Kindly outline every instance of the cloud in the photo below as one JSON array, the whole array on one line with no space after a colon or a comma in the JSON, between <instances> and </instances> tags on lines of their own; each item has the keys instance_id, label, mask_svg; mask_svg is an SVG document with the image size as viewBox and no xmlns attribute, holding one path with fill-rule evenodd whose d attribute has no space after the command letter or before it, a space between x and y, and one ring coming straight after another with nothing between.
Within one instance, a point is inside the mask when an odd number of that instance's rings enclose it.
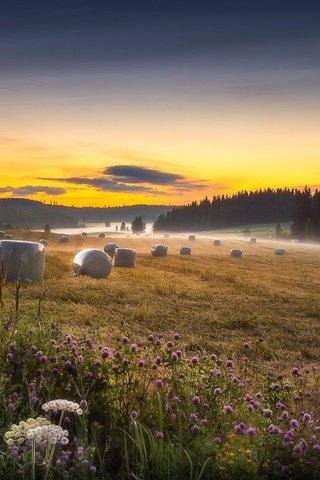
<instances>
[{"instance_id":1,"label":"cloud","mask_svg":"<svg viewBox=\"0 0 320 480\"><path fill-rule=\"evenodd\" d=\"M70 183L78 185L83 185L87 186L92 187L100 191L108 192L131 193L143 193L157 195L163 195L167 192L157 190L152 188L141 185L128 185L124 183L120 183L111 179L100 177L93 178L79 177L55 178L43 178L43 177L39 180L57 181Z\"/></svg>"},{"instance_id":2,"label":"cloud","mask_svg":"<svg viewBox=\"0 0 320 480\"><path fill-rule=\"evenodd\" d=\"M14 196L28 196L38 194L56 195L60 195L66 193L66 189L57 187L39 186L32 186L29 185L16 188L8 186L0 188L0 193L10 193Z\"/></svg>"},{"instance_id":3,"label":"cloud","mask_svg":"<svg viewBox=\"0 0 320 480\"><path fill-rule=\"evenodd\" d=\"M40 180L66 182L77 185L85 185L96 189L100 191L109 192L130 193L160 195L169 195L203 189L207 187L205 181L201 180L193 183L182 175L162 171L133 165L114 165L105 168L102 172L103 176L91 178L87 177L39 178ZM170 187L165 191L157 189L160 187Z\"/></svg>"},{"instance_id":4,"label":"cloud","mask_svg":"<svg viewBox=\"0 0 320 480\"><path fill-rule=\"evenodd\" d=\"M147 183L157 185L170 185L174 184L179 181L185 179L182 175L164 172L158 170L141 167L133 165L114 165L106 168L103 173L107 175L112 175L114 181L126 183Z\"/></svg>"}]
</instances>

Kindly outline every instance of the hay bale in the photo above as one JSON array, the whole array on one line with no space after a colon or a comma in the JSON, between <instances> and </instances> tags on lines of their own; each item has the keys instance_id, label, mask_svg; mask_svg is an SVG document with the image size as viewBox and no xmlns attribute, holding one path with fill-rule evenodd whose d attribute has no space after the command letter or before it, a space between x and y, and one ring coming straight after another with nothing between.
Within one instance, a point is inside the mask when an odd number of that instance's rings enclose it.
<instances>
[{"instance_id":1,"label":"hay bale","mask_svg":"<svg viewBox=\"0 0 320 480\"><path fill-rule=\"evenodd\" d=\"M100 232L98 236L98 238L105 238L105 233L101 232Z\"/></svg>"},{"instance_id":2,"label":"hay bale","mask_svg":"<svg viewBox=\"0 0 320 480\"><path fill-rule=\"evenodd\" d=\"M134 249L126 248L116 248L114 257L113 262L114 267L135 267L136 263L136 252Z\"/></svg>"},{"instance_id":3,"label":"hay bale","mask_svg":"<svg viewBox=\"0 0 320 480\"><path fill-rule=\"evenodd\" d=\"M280 247L277 247L275 250L275 255L285 255L286 253L285 249Z\"/></svg>"},{"instance_id":4,"label":"hay bale","mask_svg":"<svg viewBox=\"0 0 320 480\"><path fill-rule=\"evenodd\" d=\"M213 241L213 245L216 246L220 246L221 245L221 241L218 239L214 239Z\"/></svg>"},{"instance_id":5,"label":"hay bale","mask_svg":"<svg viewBox=\"0 0 320 480\"><path fill-rule=\"evenodd\" d=\"M165 233L163 237L164 238L169 238L170 236L170 234L169 233Z\"/></svg>"},{"instance_id":6,"label":"hay bale","mask_svg":"<svg viewBox=\"0 0 320 480\"><path fill-rule=\"evenodd\" d=\"M79 251L75 256L73 260L73 269L75 273L83 275L87 275L94 278L104 278L108 276L111 272L112 268L112 261L108 254L102 250L98 249L87 248Z\"/></svg>"},{"instance_id":7,"label":"hay bale","mask_svg":"<svg viewBox=\"0 0 320 480\"><path fill-rule=\"evenodd\" d=\"M4 236L4 239L6 240L10 240L14 237L13 236L12 234L7 234L7 232Z\"/></svg>"},{"instance_id":8,"label":"hay bale","mask_svg":"<svg viewBox=\"0 0 320 480\"><path fill-rule=\"evenodd\" d=\"M68 243L69 241L69 237L67 235L63 235L59 238L59 242L62 243Z\"/></svg>"},{"instance_id":9,"label":"hay bale","mask_svg":"<svg viewBox=\"0 0 320 480\"><path fill-rule=\"evenodd\" d=\"M104 247L104 252L110 255L111 253L112 255L114 254L116 249L121 247L116 243L106 243Z\"/></svg>"},{"instance_id":10,"label":"hay bale","mask_svg":"<svg viewBox=\"0 0 320 480\"><path fill-rule=\"evenodd\" d=\"M40 243L46 247L47 245L48 247L48 241L45 239L40 239L39 242Z\"/></svg>"},{"instance_id":11,"label":"hay bale","mask_svg":"<svg viewBox=\"0 0 320 480\"><path fill-rule=\"evenodd\" d=\"M190 234L188 238L190 241L194 241L196 238L196 236L192 234L191 235Z\"/></svg>"},{"instance_id":12,"label":"hay bale","mask_svg":"<svg viewBox=\"0 0 320 480\"><path fill-rule=\"evenodd\" d=\"M5 231L0 231L0 239L4 239L5 237Z\"/></svg>"},{"instance_id":13,"label":"hay bale","mask_svg":"<svg viewBox=\"0 0 320 480\"><path fill-rule=\"evenodd\" d=\"M292 239L291 242L293 244L298 244L299 242L299 240L297 239Z\"/></svg>"},{"instance_id":14,"label":"hay bale","mask_svg":"<svg viewBox=\"0 0 320 480\"><path fill-rule=\"evenodd\" d=\"M255 238L257 237L250 237L249 239L249 243L252 244L256 244L257 239Z\"/></svg>"},{"instance_id":15,"label":"hay bale","mask_svg":"<svg viewBox=\"0 0 320 480\"><path fill-rule=\"evenodd\" d=\"M191 247L186 246L182 246L180 249L180 255L191 255Z\"/></svg>"},{"instance_id":16,"label":"hay bale","mask_svg":"<svg viewBox=\"0 0 320 480\"><path fill-rule=\"evenodd\" d=\"M2 263L4 273L8 281L14 281L18 280L34 282L41 281L43 278L45 266L45 249L43 245L38 242L11 240L0 240L0 263Z\"/></svg>"},{"instance_id":17,"label":"hay bale","mask_svg":"<svg viewBox=\"0 0 320 480\"><path fill-rule=\"evenodd\" d=\"M87 237L87 232L82 232L81 235L83 237Z\"/></svg>"},{"instance_id":18,"label":"hay bale","mask_svg":"<svg viewBox=\"0 0 320 480\"><path fill-rule=\"evenodd\" d=\"M242 257L242 253L243 253L241 249L231 249L230 253L231 257L236 258Z\"/></svg>"},{"instance_id":19,"label":"hay bale","mask_svg":"<svg viewBox=\"0 0 320 480\"><path fill-rule=\"evenodd\" d=\"M163 257L167 255L168 248L166 245L160 244L156 244L152 246L151 251L152 256L159 257Z\"/></svg>"}]
</instances>

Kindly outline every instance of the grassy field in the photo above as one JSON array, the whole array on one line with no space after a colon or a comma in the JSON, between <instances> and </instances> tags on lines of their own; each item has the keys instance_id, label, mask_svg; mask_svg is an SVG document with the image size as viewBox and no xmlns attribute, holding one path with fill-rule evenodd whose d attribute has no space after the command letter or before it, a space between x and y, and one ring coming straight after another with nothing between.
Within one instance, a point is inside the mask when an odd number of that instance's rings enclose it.
<instances>
[{"instance_id":1,"label":"grassy field","mask_svg":"<svg viewBox=\"0 0 320 480\"><path fill-rule=\"evenodd\" d=\"M151 332L167 334L178 331L182 334L184 345L190 351L202 351L231 352L239 343L260 338L265 342L266 360L273 360L281 365L292 364L296 359L312 364L320 359L320 248L286 244L287 256L274 256L275 242L258 240L257 245L250 245L242 239L234 239L221 236L222 243L221 247L214 247L210 238L198 238L193 242L180 238L157 239L151 238L116 238L120 246L136 248L137 254L137 268L114 268L107 279L98 280L83 276L77 277L73 275L72 260L76 252L85 247L102 248L109 238L101 239L90 237L71 236L68 244L59 244L59 236L51 233L46 251L46 269L44 281L38 284L22 285L20 291L20 321L32 314L36 319L39 297L44 297L41 307L41 315L59 325L67 332L93 334L98 328L105 339L125 334L137 341ZM154 242L164 242L170 247L166 258L155 258L150 255L150 248ZM9 284L5 286L6 309L12 308L14 286ZM28 232L16 232L14 238L38 240L40 234ZM231 259L229 253L231 247L243 248L244 256L240 259ZM192 257L179 256L179 247L184 244L192 246Z\"/></svg>"}]
</instances>

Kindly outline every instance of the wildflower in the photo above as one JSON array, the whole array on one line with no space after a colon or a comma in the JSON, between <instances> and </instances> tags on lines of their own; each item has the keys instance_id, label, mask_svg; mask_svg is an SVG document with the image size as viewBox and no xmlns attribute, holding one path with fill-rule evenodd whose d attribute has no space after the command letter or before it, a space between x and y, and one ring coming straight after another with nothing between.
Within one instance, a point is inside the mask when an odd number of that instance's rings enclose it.
<instances>
[{"instance_id":1,"label":"wildflower","mask_svg":"<svg viewBox=\"0 0 320 480\"><path fill-rule=\"evenodd\" d=\"M14 358L13 354L12 353L8 353L6 357L7 359L7 361L12 362Z\"/></svg>"},{"instance_id":2,"label":"wildflower","mask_svg":"<svg viewBox=\"0 0 320 480\"><path fill-rule=\"evenodd\" d=\"M292 430L288 430L284 435L283 440L285 440L283 441L287 443L291 441L292 441L294 435Z\"/></svg>"},{"instance_id":3,"label":"wildflower","mask_svg":"<svg viewBox=\"0 0 320 480\"><path fill-rule=\"evenodd\" d=\"M261 392L257 392L256 395L255 395L258 400L262 399L262 395L263 396Z\"/></svg>"},{"instance_id":4,"label":"wildflower","mask_svg":"<svg viewBox=\"0 0 320 480\"><path fill-rule=\"evenodd\" d=\"M102 364L101 360L97 360L99 359L95 360L94 365L95 366L101 366Z\"/></svg>"},{"instance_id":5,"label":"wildflower","mask_svg":"<svg viewBox=\"0 0 320 480\"><path fill-rule=\"evenodd\" d=\"M159 356L158 355L155 359L155 363L158 365L162 364L161 363L161 357Z\"/></svg>"},{"instance_id":6,"label":"wildflower","mask_svg":"<svg viewBox=\"0 0 320 480\"><path fill-rule=\"evenodd\" d=\"M197 422L198 417L196 413L191 413L189 417L190 420L195 422L196 420Z\"/></svg>"},{"instance_id":7,"label":"wildflower","mask_svg":"<svg viewBox=\"0 0 320 480\"><path fill-rule=\"evenodd\" d=\"M143 367L145 366L145 361L141 359L138 361L138 366L142 368Z\"/></svg>"},{"instance_id":8,"label":"wildflower","mask_svg":"<svg viewBox=\"0 0 320 480\"><path fill-rule=\"evenodd\" d=\"M161 340L156 340L155 345L157 346L161 346Z\"/></svg>"},{"instance_id":9,"label":"wildflower","mask_svg":"<svg viewBox=\"0 0 320 480\"><path fill-rule=\"evenodd\" d=\"M214 443L217 445L219 445L223 442L222 441L220 437L214 437L213 442Z\"/></svg>"},{"instance_id":10,"label":"wildflower","mask_svg":"<svg viewBox=\"0 0 320 480\"><path fill-rule=\"evenodd\" d=\"M268 428L268 432L272 434L275 434L276 435L281 433L281 431L279 427L273 424L270 424Z\"/></svg>"},{"instance_id":11,"label":"wildflower","mask_svg":"<svg viewBox=\"0 0 320 480\"><path fill-rule=\"evenodd\" d=\"M299 442L293 447L292 454L295 458L296 457L300 456L303 452L304 448L304 444L301 442Z\"/></svg>"},{"instance_id":12,"label":"wildflower","mask_svg":"<svg viewBox=\"0 0 320 480\"><path fill-rule=\"evenodd\" d=\"M149 342L153 342L154 340L154 335L150 334L151 335L148 335L147 339Z\"/></svg>"},{"instance_id":13,"label":"wildflower","mask_svg":"<svg viewBox=\"0 0 320 480\"><path fill-rule=\"evenodd\" d=\"M320 444L316 444L314 445L313 446L313 450L318 451L316 452L320 452Z\"/></svg>"},{"instance_id":14,"label":"wildflower","mask_svg":"<svg viewBox=\"0 0 320 480\"><path fill-rule=\"evenodd\" d=\"M136 351L137 353L138 347L136 343L135 343L133 343L130 348L131 352L135 353Z\"/></svg>"},{"instance_id":15,"label":"wildflower","mask_svg":"<svg viewBox=\"0 0 320 480\"><path fill-rule=\"evenodd\" d=\"M89 469L91 473L96 473L97 470L95 466L91 465L93 466L90 466L90 469Z\"/></svg>"},{"instance_id":16,"label":"wildflower","mask_svg":"<svg viewBox=\"0 0 320 480\"><path fill-rule=\"evenodd\" d=\"M178 375L179 380L180 379L184 379L185 377L184 373L180 372Z\"/></svg>"},{"instance_id":17,"label":"wildflower","mask_svg":"<svg viewBox=\"0 0 320 480\"><path fill-rule=\"evenodd\" d=\"M91 371L87 371L85 375L87 379L91 380L93 377L94 376L92 372Z\"/></svg>"},{"instance_id":18,"label":"wildflower","mask_svg":"<svg viewBox=\"0 0 320 480\"><path fill-rule=\"evenodd\" d=\"M227 360L226 363L226 367L229 368L233 368L233 361L231 360Z\"/></svg>"},{"instance_id":19,"label":"wildflower","mask_svg":"<svg viewBox=\"0 0 320 480\"><path fill-rule=\"evenodd\" d=\"M246 433L250 436L254 436L256 433L256 429L253 427L249 427L246 431Z\"/></svg>"},{"instance_id":20,"label":"wildflower","mask_svg":"<svg viewBox=\"0 0 320 480\"><path fill-rule=\"evenodd\" d=\"M171 360L176 361L178 360L178 356L174 351L171 356Z\"/></svg>"},{"instance_id":21,"label":"wildflower","mask_svg":"<svg viewBox=\"0 0 320 480\"><path fill-rule=\"evenodd\" d=\"M199 362L199 358L197 356L193 356L191 359L191 363L193 364L197 364Z\"/></svg>"},{"instance_id":22,"label":"wildflower","mask_svg":"<svg viewBox=\"0 0 320 480\"><path fill-rule=\"evenodd\" d=\"M173 347L173 342L172 341L168 341L167 344L167 348L169 349Z\"/></svg>"},{"instance_id":23,"label":"wildflower","mask_svg":"<svg viewBox=\"0 0 320 480\"><path fill-rule=\"evenodd\" d=\"M229 414L233 413L233 407L230 405L225 406L223 407L223 411L225 414Z\"/></svg>"},{"instance_id":24,"label":"wildflower","mask_svg":"<svg viewBox=\"0 0 320 480\"><path fill-rule=\"evenodd\" d=\"M46 412L48 412L54 410L66 411L75 413L78 415L82 415L83 413L82 409L81 409L79 404L74 402L63 399L57 399L48 402L42 405L42 409Z\"/></svg>"},{"instance_id":25,"label":"wildflower","mask_svg":"<svg viewBox=\"0 0 320 480\"><path fill-rule=\"evenodd\" d=\"M54 375L58 375L59 373L59 368L55 367L53 367L51 371L52 374Z\"/></svg>"},{"instance_id":26,"label":"wildflower","mask_svg":"<svg viewBox=\"0 0 320 480\"><path fill-rule=\"evenodd\" d=\"M124 336L122 338L122 344L127 344L128 342L128 337Z\"/></svg>"},{"instance_id":27,"label":"wildflower","mask_svg":"<svg viewBox=\"0 0 320 480\"><path fill-rule=\"evenodd\" d=\"M181 402L181 400L178 396L174 396L173 399L173 401L177 402Z\"/></svg>"},{"instance_id":28,"label":"wildflower","mask_svg":"<svg viewBox=\"0 0 320 480\"><path fill-rule=\"evenodd\" d=\"M163 380L161 379L157 379L156 384L156 385L158 388L162 388L164 385Z\"/></svg>"},{"instance_id":29,"label":"wildflower","mask_svg":"<svg viewBox=\"0 0 320 480\"><path fill-rule=\"evenodd\" d=\"M163 432L157 431L155 434L156 438L160 439L161 441L164 437L164 436Z\"/></svg>"},{"instance_id":30,"label":"wildflower","mask_svg":"<svg viewBox=\"0 0 320 480\"><path fill-rule=\"evenodd\" d=\"M131 418L133 418L134 419L138 417L138 412L134 410L133 411L132 410L130 414Z\"/></svg>"},{"instance_id":31,"label":"wildflower","mask_svg":"<svg viewBox=\"0 0 320 480\"><path fill-rule=\"evenodd\" d=\"M101 353L102 358L104 359L108 358L110 354L108 349L103 349Z\"/></svg>"},{"instance_id":32,"label":"wildflower","mask_svg":"<svg viewBox=\"0 0 320 480\"><path fill-rule=\"evenodd\" d=\"M198 433L200 430L197 424L194 424L191 428L191 432L194 434Z\"/></svg>"},{"instance_id":33,"label":"wildflower","mask_svg":"<svg viewBox=\"0 0 320 480\"><path fill-rule=\"evenodd\" d=\"M182 356L182 351L180 350L178 350L175 352L178 357L181 358Z\"/></svg>"},{"instance_id":34,"label":"wildflower","mask_svg":"<svg viewBox=\"0 0 320 480\"><path fill-rule=\"evenodd\" d=\"M177 341L181 338L179 333L175 333L173 337L175 341Z\"/></svg>"},{"instance_id":35,"label":"wildflower","mask_svg":"<svg viewBox=\"0 0 320 480\"><path fill-rule=\"evenodd\" d=\"M208 424L208 420L205 418L204 417L201 421L201 424L205 426Z\"/></svg>"},{"instance_id":36,"label":"wildflower","mask_svg":"<svg viewBox=\"0 0 320 480\"><path fill-rule=\"evenodd\" d=\"M217 356L215 354L211 354L210 357L211 360L215 362L217 360Z\"/></svg>"},{"instance_id":37,"label":"wildflower","mask_svg":"<svg viewBox=\"0 0 320 480\"><path fill-rule=\"evenodd\" d=\"M301 375L299 370L296 366L295 368L293 368L291 373L296 376L297 376Z\"/></svg>"},{"instance_id":38,"label":"wildflower","mask_svg":"<svg viewBox=\"0 0 320 480\"><path fill-rule=\"evenodd\" d=\"M267 408L262 410L263 416L264 416L268 418L270 418L271 417L273 412L272 411L272 410Z\"/></svg>"},{"instance_id":39,"label":"wildflower","mask_svg":"<svg viewBox=\"0 0 320 480\"><path fill-rule=\"evenodd\" d=\"M239 434L243 434L246 427L244 423L242 421L241 423L234 425L234 429L235 433Z\"/></svg>"},{"instance_id":40,"label":"wildflower","mask_svg":"<svg viewBox=\"0 0 320 480\"><path fill-rule=\"evenodd\" d=\"M82 409L86 409L88 405L86 400L84 399L82 399L79 404L79 407Z\"/></svg>"},{"instance_id":41,"label":"wildflower","mask_svg":"<svg viewBox=\"0 0 320 480\"><path fill-rule=\"evenodd\" d=\"M29 429L27 433L26 432L26 437L31 440L34 440L40 443L44 443L48 442L53 445L60 441L64 444L68 444L68 431L64 430L59 426L51 424L49 425L44 425L36 427L32 429Z\"/></svg>"},{"instance_id":42,"label":"wildflower","mask_svg":"<svg viewBox=\"0 0 320 480\"><path fill-rule=\"evenodd\" d=\"M193 404L198 405L200 405L200 397L198 396L194 396L192 399Z\"/></svg>"}]
</instances>

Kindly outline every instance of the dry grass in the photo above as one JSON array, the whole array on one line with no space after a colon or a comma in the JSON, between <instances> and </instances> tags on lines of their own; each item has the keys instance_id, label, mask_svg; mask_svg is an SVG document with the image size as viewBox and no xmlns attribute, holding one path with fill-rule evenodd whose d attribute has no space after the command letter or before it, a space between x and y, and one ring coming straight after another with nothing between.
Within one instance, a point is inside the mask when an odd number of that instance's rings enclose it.
<instances>
[{"instance_id":1,"label":"dry grass","mask_svg":"<svg viewBox=\"0 0 320 480\"><path fill-rule=\"evenodd\" d=\"M287 245L287 256L274 256L274 243L258 240L256 246L226 237L220 247L214 247L208 238L198 239L194 242L175 238L160 240L169 246L169 255L164 258L155 258L150 255L150 249L155 240L151 238L116 238L120 246L133 247L137 249L137 267L133 269L114 268L108 279L97 280L86 277L74 277L71 265L73 256L79 249L89 247L102 248L109 238L73 237L68 244L60 244L58 235L50 234L46 256L46 269L45 280L39 284L21 286L20 318L30 318L30 313L36 319L38 305L37 300L45 291L45 298L42 304L42 315L61 325L67 331L81 331L90 334L98 328L105 337L126 334L136 340L150 332L164 333L178 331L182 334L187 348L229 352L233 350L238 343L263 337L278 362L285 364L298 359L315 363L320 357L320 248L310 248L299 245ZM230 258L229 249L240 246L245 253L242 259ZM180 245L192 245L192 257L178 256ZM20 232L19 238L38 240L43 234ZM13 286L6 286L7 308L10 308Z\"/></svg>"}]
</instances>

